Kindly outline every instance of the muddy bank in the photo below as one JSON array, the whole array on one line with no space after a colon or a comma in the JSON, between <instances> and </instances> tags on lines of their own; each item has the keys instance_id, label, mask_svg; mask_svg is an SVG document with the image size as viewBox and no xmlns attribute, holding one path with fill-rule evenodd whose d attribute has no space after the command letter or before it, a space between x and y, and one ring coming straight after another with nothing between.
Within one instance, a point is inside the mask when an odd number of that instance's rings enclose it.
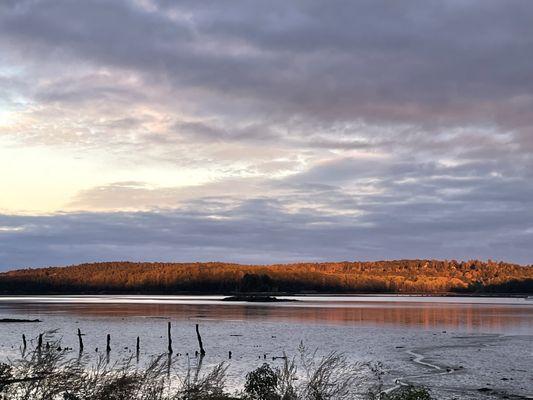
<instances>
[{"instance_id":1,"label":"muddy bank","mask_svg":"<svg viewBox=\"0 0 533 400\"><path fill-rule=\"evenodd\" d=\"M467 400L482 399L533 399L533 381L528 371L528 362L530 350L531 336L514 337L501 335L483 335L473 336L450 336L446 344L438 344L404 349L404 354L415 368L409 374L403 375L399 374L395 381L396 385L392 388L414 384L426 384L443 399L463 399ZM499 353L509 365L503 368L494 363L494 353ZM508 360L509 354L522 354L512 360Z\"/></svg>"}]
</instances>

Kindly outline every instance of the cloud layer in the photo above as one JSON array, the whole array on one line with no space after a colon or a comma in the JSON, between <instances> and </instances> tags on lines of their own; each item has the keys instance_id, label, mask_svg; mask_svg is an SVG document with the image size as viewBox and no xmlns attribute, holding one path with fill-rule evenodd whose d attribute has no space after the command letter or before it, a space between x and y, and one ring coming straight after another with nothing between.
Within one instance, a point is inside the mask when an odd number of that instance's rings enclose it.
<instances>
[{"instance_id":1,"label":"cloud layer","mask_svg":"<svg viewBox=\"0 0 533 400\"><path fill-rule=\"evenodd\" d=\"M152 0L84 1L23 0L2 2L0 8L0 166L5 173L0 184L0 268L70 263L109 259L166 260L220 260L269 263L278 261L425 257L446 258L492 258L527 263L533 260L533 68L533 5L523 1L415 1L396 3L378 0L249 3L219 1L205 2Z\"/></svg>"}]
</instances>

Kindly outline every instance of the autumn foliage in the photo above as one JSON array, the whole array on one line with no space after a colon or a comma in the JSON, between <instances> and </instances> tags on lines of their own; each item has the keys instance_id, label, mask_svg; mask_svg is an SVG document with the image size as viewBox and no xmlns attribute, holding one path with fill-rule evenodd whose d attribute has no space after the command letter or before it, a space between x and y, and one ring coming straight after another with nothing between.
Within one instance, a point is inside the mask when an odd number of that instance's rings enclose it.
<instances>
[{"instance_id":1,"label":"autumn foliage","mask_svg":"<svg viewBox=\"0 0 533 400\"><path fill-rule=\"evenodd\" d=\"M261 266L220 263L148 263L114 262L83 264L75 266L17 270L0 274L0 292L5 293L223 293L248 292L284 292L299 293L303 292L344 293L432 293L455 292L486 293L533 293L533 267L497 262L439 260L398 260L393 261L308 263Z\"/></svg>"}]
</instances>

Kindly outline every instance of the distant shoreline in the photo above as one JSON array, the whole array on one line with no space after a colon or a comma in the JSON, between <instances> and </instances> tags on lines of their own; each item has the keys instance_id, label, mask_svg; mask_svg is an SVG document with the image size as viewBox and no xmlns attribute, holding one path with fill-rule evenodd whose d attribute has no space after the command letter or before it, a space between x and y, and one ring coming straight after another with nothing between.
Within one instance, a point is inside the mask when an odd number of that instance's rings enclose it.
<instances>
[{"instance_id":1,"label":"distant shoreline","mask_svg":"<svg viewBox=\"0 0 533 400\"><path fill-rule=\"evenodd\" d=\"M0 274L0 294L49 294L93 294L214 295L236 296L245 295L350 295L354 296L370 294L376 295L491 296L524 296L533 293L533 267L499 262L474 260L466 261L444 260L396 260L392 261L359 262L353 261L314 263L261 265L248 265L224 263L156 263L112 262L85 264L67 267L56 267L11 271Z\"/></svg>"},{"instance_id":2,"label":"distant shoreline","mask_svg":"<svg viewBox=\"0 0 533 400\"><path fill-rule=\"evenodd\" d=\"M220 296L226 299L231 298L278 297L355 297L388 297L392 296L403 297L434 297L457 298L524 298L529 299L533 302L533 295L530 293L396 293L341 293L337 292L329 293L300 293L260 292L234 293L196 292L177 292L173 293L165 292L51 292L47 293L43 292L36 293L8 292L0 292L0 297L5 296L12 297L35 296L129 296ZM239 301L231 299L226 301Z\"/></svg>"}]
</instances>

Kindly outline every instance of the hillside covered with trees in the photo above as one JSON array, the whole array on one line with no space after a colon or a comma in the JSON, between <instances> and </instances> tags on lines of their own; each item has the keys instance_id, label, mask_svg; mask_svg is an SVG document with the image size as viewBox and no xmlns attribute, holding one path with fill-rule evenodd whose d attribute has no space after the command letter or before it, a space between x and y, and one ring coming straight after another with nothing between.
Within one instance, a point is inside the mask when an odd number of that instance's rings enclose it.
<instances>
[{"instance_id":1,"label":"hillside covered with trees","mask_svg":"<svg viewBox=\"0 0 533 400\"><path fill-rule=\"evenodd\" d=\"M201 293L268 292L281 292L300 293L304 292L341 293L441 293L450 292L473 293L533 293L533 266L523 266L499 262L432 260L400 260L394 261L308 263L261 266L220 263L148 263L114 262L83 264L75 266L16 270L0 274L0 292L5 293Z\"/></svg>"}]
</instances>

